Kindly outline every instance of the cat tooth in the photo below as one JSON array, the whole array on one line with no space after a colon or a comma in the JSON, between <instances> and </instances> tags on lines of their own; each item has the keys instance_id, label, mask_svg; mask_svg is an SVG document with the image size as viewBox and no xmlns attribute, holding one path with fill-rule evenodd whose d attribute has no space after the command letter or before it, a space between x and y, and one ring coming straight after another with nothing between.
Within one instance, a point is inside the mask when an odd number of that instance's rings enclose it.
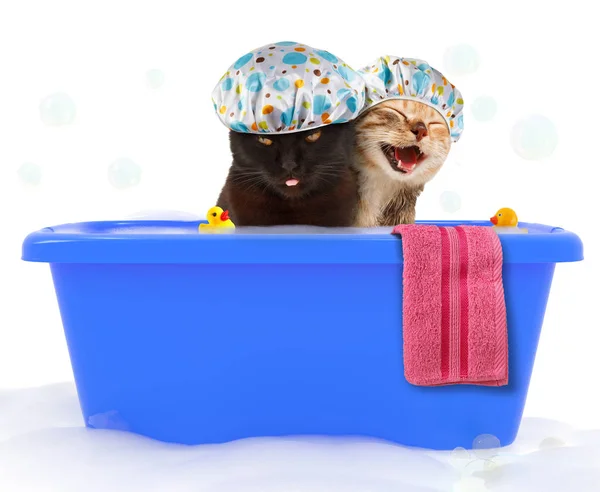
<instances>
[{"instance_id":1,"label":"cat tooth","mask_svg":"<svg viewBox=\"0 0 600 492\"><path fill-rule=\"evenodd\" d=\"M406 164L401 161L399 163L398 161L397 167L400 169L408 172L412 172L416 166L416 163L408 164Z\"/></svg>"}]
</instances>

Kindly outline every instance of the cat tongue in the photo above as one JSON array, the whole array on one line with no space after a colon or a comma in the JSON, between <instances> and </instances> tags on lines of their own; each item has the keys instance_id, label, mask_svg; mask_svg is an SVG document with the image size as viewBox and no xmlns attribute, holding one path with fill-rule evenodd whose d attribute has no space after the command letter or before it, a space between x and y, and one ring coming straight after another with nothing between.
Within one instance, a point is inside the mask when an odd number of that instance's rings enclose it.
<instances>
[{"instance_id":1,"label":"cat tongue","mask_svg":"<svg viewBox=\"0 0 600 492\"><path fill-rule=\"evenodd\" d=\"M403 169L408 171L412 171L416 165L418 156L416 151L414 147L407 147L403 148L395 147L395 158L399 163L399 167Z\"/></svg>"},{"instance_id":2,"label":"cat tongue","mask_svg":"<svg viewBox=\"0 0 600 492\"><path fill-rule=\"evenodd\" d=\"M297 179L289 179L286 181L286 185L289 187L296 186L299 182L299 180Z\"/></svg>"}]
</instances>

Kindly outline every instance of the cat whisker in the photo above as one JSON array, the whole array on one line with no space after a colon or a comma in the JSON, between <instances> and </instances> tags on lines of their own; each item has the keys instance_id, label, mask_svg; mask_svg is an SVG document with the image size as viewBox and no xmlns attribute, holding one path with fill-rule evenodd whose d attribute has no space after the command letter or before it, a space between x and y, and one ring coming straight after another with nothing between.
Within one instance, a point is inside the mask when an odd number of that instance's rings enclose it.
<instances>
[{"instance_id":1,"label":"cat whisker","mask_svg":"<svg viewBox=\"0 0 600 492\"><path fill-rule=\"evenodd\" d=\"M447 157L451 142L449 132L443 132L444 117L433 108L415 101L389 101L380 106L382 111L369 113L357 122L357 137L356 141L357 161L357 169L361 177L363 209L357 224L363 226L401 224L414 222L417 199L427 182L429 182ZM440 123L433 132L427 131L423 137L419 139L412 127L420 122L427 128L433 123ZM405 156L407 163L397 158Z\"/></svg>"},{"instance_id":2,"label":"cat whisker","mask_svg":"<svg viewBox=\"0 0 600 492\"><path fill-rule=\"evenodd\" d=\"M321 129L321 147L306 145L305 134L269 136L270 146L264 147L256 144L255 137L230 131L230 141L233 157L233 162L222 194L228 200L225 204L229 207L237 225L258 225L303 224L330 226L347 226L352 224L356 211L355 203L358 199L358 183L354 165L354 126L348 125Z\"/></svg>"},{"instance_id":3,"label":"cat whisker","mask_svg":"<svg viewBox=\"0 0 600 492\"><path fill-rule=\"evenodd\" d=\"M320 178L323 177L330 177L337 178L341 176L341 174L339 173L329 172L323 171L319 171L319 173L315 175Z\"/></svg>"},{"instance_id":4,"label":"cat whisker","mask_svg":"<svg viewBox=\"0 0 600 492\"><path fill-rule=\"evenodd\" d=\"M338 162L334 162L319 166L319 170L323 169L330 170L336 170L339 172L343 172L346 167L345 165L348 161L342 161Z\"/></svg>"},{"instance_id":5,"label":"cat whisker","mask_svg":"<svg viewBox=\"0 0 600 492\"><path fill-rule=\"evenodd\" d=\"M243 177L232 179L233 182L240 184L255 182L259 182L263 180L258 176L246 176L248 177Z\"/></svg>"},{"instance_id":6,"label":"cat whisker","mask_svg":"<svg viewBox=\"0 0 600 492\"><path fill-rule=\"evenodd\" d=\"M259 173L249 173L235 176L230 179L234 182L239 185L249 190L254 189L266 189L268 186L263 176Z\"/></svg>"}]
</instances>

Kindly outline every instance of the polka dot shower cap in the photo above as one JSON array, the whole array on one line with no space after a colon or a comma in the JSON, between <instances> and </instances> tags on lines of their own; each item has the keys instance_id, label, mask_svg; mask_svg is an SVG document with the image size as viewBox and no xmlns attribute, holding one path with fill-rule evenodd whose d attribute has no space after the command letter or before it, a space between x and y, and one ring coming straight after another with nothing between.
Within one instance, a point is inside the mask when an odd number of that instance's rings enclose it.
<instances>
[{"instance_id":1,"label":"polka dot shower cap","mask_svg":"<svg viewBox=\"0 0 600 492\"><path fill-rule=\"evenodd\" d=\"M363 108L365 97L365 80L341 59L328 52L295 42L278 42L257 49L242 56L230 67L214 89L212 96L215 109L220 119L227 127L236 132L269 133L300 131L331 124L347 122L355 118Z\"/></svg>"},{"instance_id":2,"label":"polka dot shower cap","mask_svg":"<svg viewBox=\"0 0 600 492\"><path fill-rule=\"evenodd\" d=\"M454 142L458 141L463 131L463 100L460 92L439 72L431 67L427 62L417 59L382 56L374 63L358 71L366 83L366 99L363 111L388 99L410 99L427 104L437 110L444 118L447 124Z\"/></svg>"}]
</instances>

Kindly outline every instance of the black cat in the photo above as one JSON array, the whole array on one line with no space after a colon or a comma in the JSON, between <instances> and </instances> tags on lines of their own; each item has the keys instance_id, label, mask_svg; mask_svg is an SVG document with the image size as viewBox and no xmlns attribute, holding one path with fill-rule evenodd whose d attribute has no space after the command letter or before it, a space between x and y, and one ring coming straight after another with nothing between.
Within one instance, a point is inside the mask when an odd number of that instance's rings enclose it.
<instances>
[{"instance_id":1,"label":"black cat","mask_svg":"<svg viewBox=\"0 0 600 492\"><path fill-rule=\"evenodd\" d=\"M357 177L353 164L355 131L353 123L331 125L308 131L274 135L264 135L230 132L230 145L233 156L233 162L217 203L222 208L228 210L234 223L240 226L303 225L338 227L348 227L353 225L356 216L359 197Z\"/></svg>"}]
</instances>

